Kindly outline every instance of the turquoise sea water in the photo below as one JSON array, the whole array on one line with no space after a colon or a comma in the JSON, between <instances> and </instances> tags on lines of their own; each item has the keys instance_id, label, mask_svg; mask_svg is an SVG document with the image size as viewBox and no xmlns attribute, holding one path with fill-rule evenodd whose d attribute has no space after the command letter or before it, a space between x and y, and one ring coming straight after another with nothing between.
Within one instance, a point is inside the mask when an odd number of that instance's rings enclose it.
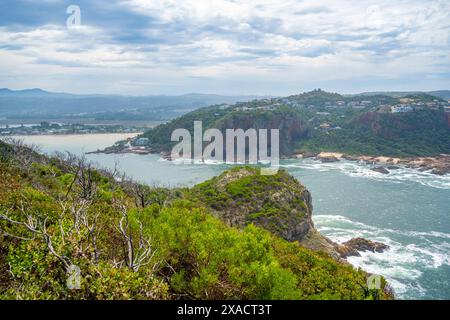
<instances>
[{"instance_id":1,"label":"turquoise sea water","mask_svg":"<svg viewBox=\"0 0 450 320\"><path fill-rule=\"evenodd\" d=\"M380 274L387 278L393 287L399 299L450 299L450 175L442 177L409 169L393 170L388 176L370 170L368 166L350 162L324 164L308 159L282 160L281 166L287 170L312 192L314 211L314 222L319 231L338 242L342 242L354 237L360 236L388 244L391 248L383 253L362 253L361 257L349 257L349 262L370 272ZM103 167L112 167L117 163L122 171L134 178L143 182L168 186L192 185L221 173L228 165L207 165L203 164L179 165L163 160L157 155L138 155L130 154L116 155L90 154L87 158ZM118 135L85 135L83 136L33 136L24 138L26 142L39 144L44 152L67 151L80 154L110 145L124 136Z\"/></svg>"}]
</instances>

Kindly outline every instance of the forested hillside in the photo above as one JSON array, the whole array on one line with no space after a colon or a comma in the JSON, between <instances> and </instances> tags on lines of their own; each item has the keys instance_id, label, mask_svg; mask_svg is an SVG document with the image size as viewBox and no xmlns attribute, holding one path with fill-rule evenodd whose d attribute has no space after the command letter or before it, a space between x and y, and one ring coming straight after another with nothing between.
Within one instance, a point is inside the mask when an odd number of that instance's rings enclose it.
<instances>
[{"instance_id":1,"label":"forested hillside","mask_svg":"<svg viewBox=\"0 0 450 320\"><path fill-rule=\"evenodd\" d=\"M433 156L450 152L450 109L444 110L445 100L426 94L407 95L401 99L382 95L345 97L335 93L329 93L319 90L310 92L285 98L257 100L229 106L215 106L196 110L146 132L141 136L149 139L149 149L153 152L162 152L169 153L175 143L171 141L171 134L175 129L182 128L193 131L194 121L202 121L204 130L216 127L225 135L225 129L280 129L280 155L289 157L296 153L317 153L323 151L343 152L350 155L393 156L399 157L416 156ZM405 108L405 112L392 112L393 107Z\"/></svg>"}]
</instances>

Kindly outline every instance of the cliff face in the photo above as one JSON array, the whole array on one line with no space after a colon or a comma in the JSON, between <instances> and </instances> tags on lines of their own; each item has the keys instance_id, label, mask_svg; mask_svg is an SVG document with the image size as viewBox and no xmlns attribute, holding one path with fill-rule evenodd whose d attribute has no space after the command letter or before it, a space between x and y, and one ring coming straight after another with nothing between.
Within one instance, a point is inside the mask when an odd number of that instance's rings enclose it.
<instances>
[{"instance_id":1,"label":"cliff face","mask_svg":"<svg viewBox=\"0 0 450 320\"><path fill-rule=\"evenodd\" d=\"M197 186L192 190L200 200L208 205L220 219L232 226L243 227L251 223L264 228L290 241L300 240L314 227L311 219L312 211L311 197L309 191L292 177L282 170L276 176L264 176L260 174L258 169L247 167L240 167L226 172L219 176Z\"/></svg>"},{"instance_id":2,"label":"cliff face","mask_svg":"<svg viewBox=\"0 0 450 320\"><path fill-rule=\"evenodd\" d=\"M263 228L282 238L291 242L298 241L302 246L315 251L322 251L339 261L351 255L359 255L358 251L370 250L380 252L388 248L382 244L358 238L341 245L334 242L319 233L314 226L312 219L313 208L311 194L303 185L285 171L281 170L274 176L264 176L260 174L259 169L248 167L238 167L225 172L221 175L196 186L192 190L194 197L206 205L212 210L213 214L229 225L234 227L243 228L250 223Z\"/></svg>"},{"instance_id":3,"label":"cliff face","mask_svg":"<svg viewBox=\"0 0 450 320\"><path fill-rule=\"evenodd\" d=\"M402 113L392 114L388 113L368 112L363 114L350 122L349 126L352 127L367 129L376 135L387 139L392 138L397 138L407 133L446 130L450 129L449 115L442 111L432 110L424 110L416 112Z\"/></svg>"},{"instance_id":4,"label":"cliff face","mask_svg":"<svg viewBox=\"0 0 450 320\"><path fill-rule=\"evenodd\" d=\"M260 174L258 169L247 167L239 167L226 172L193 188L193 194L202 202L212 209L213 213L229 225L241 228L251 223L261 227L289 241L299 241L303 246L316 251L324 251L334 258L340 259L339 246L320 234L315 228L312 219L313 206L310 192L294 178L281 169L275 176L264 176Z\"/></svg>"},{"instance_id":5,"label":"cliff face","mask_svg":"<svg viewBox=\"0 0 450 320\"><path fill-rule=\"evenodd\" d=\"M175 143L171 141L171 134L175 129L182 128L186 129L193 134L193 129L194 121L202 121L204 131L211 128L215 128L220 130L225 138L226 129L241 129L245 130L250 129L267 129L270 134L270 129L279 129L280 139L280 156L287 156L292 155L294 145L296 141L309 136L310 129L295 110L286 107L278 110L261 110L249 112L210 107L194 111L170 122L159 126L146 132L142 136L148 138L150 142L150 148L155 152L170 152ZM270 149L270 138L267 145Z\"/></svg>"},{"instance_id":6,"label":"cliff face","mask_svg":"<svg viewBox=\"0 0 450 320\"><path fill-rule=\"evenodd\" d=\"M237 113L221 119L214 124L225 133L225 129L241 129L245 130L250 129L254 129L258 130L263 129L271 130L269 129L279 129L280 137L280 155L288 156L292 154L293 145L300 139L308 137L310 130L297 113L288 111L283 112L267 113L253 114ZM270 147L270 138L267 145Z\"/></svg>"}]
</instances>

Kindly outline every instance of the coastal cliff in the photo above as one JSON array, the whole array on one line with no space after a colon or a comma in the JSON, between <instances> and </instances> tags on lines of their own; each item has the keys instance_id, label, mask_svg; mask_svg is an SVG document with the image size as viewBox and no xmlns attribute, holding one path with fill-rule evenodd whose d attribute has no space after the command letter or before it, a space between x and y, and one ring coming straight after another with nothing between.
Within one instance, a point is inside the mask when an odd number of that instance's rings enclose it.
<instances>
[{"instance_id":1,"label":"coastal cliff","mask_svg":"<svg viewBox=\"0 0 450 320\"><path fill-rule=\"evenodd\" d=\"M358 255L358 251L367 250L381 252L389 247L364 239L354 239L344 244L337 244L319 233L314 226L312 218L313 211L312 198L309 190L285 171L281 169L275 176L265 176L260 174L259 169L250 167L238 167L225 172L219 176L198 185L192 189L193 196L211 209L213 214L229 225L234 227L243 228L250 223L263 228L284 239L291 242L298 242L306 248L316 251L324 252L335 259L340 261L345 258L352 255Z\"/></svg>"},{"instance_id":2,"label":"coastal cliff","mask_svg":"<svg viewBox=\"0 0 450 320\"><path fill-rule=\"evenodd\" d=\"M193 194L203 203L210 207L216 216L229 225L242 228L251 223L261 227L289 241L302 240L309 231L314 228L312 220L312 199L309 191L285 171L281 171L273 176L265 176L260 174L259 169L250 167L238 167L225 172L219 176L193 187Z\"/></svg>"}]
</instances>

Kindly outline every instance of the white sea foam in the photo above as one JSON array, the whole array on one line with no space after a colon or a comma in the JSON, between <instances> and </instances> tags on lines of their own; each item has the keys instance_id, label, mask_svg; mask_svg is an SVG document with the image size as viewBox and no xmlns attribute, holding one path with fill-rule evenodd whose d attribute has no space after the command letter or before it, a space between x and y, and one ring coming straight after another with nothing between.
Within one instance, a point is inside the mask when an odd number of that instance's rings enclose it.
<instances>
[{"instance_id":1,"label":"white sea foam","mask_svg":"<svg viewBox=\"0 0 450 320\"><path fill-rule=\"evenodd\" d=\"M450 174L442 176L433 174L429 171L422 172L415 169L400 167L397 169L389 170L390 174L383 174L372 170L373 166L361 163L348 161L342 161L331 163L323 163L310 159L300 159L293 163L281 164L281 167L290 168L297 168L310 170L314 170L322 172L336 170L353 177L360 177L383 181L389 181L393 183L399 183L409 181L419 183L426 186L443 189L450 189Z\"/></svg>"},{"instance_id":2,"label":"white sea foam","mask_svg":"<svg viewBox=\"0 0 450 320\"><path fill-rule=\"evenodd\" d=\"M337 215L316 215L314 219L315 225L320 232L337 242L341 243L355 237L362 237L389 245L389 249L382 253L364 252L358 257L349 257L348 262L369 272L382 275L387 278L399 298L417 298L426 294L426 290L421 287L417 280L422 276L424 270L435 269L445 265L450 265L450 234L436 231L426 232L407 231L379 228L362 223L353 221L345 217Z\"/></svg>"}]
</instances>

